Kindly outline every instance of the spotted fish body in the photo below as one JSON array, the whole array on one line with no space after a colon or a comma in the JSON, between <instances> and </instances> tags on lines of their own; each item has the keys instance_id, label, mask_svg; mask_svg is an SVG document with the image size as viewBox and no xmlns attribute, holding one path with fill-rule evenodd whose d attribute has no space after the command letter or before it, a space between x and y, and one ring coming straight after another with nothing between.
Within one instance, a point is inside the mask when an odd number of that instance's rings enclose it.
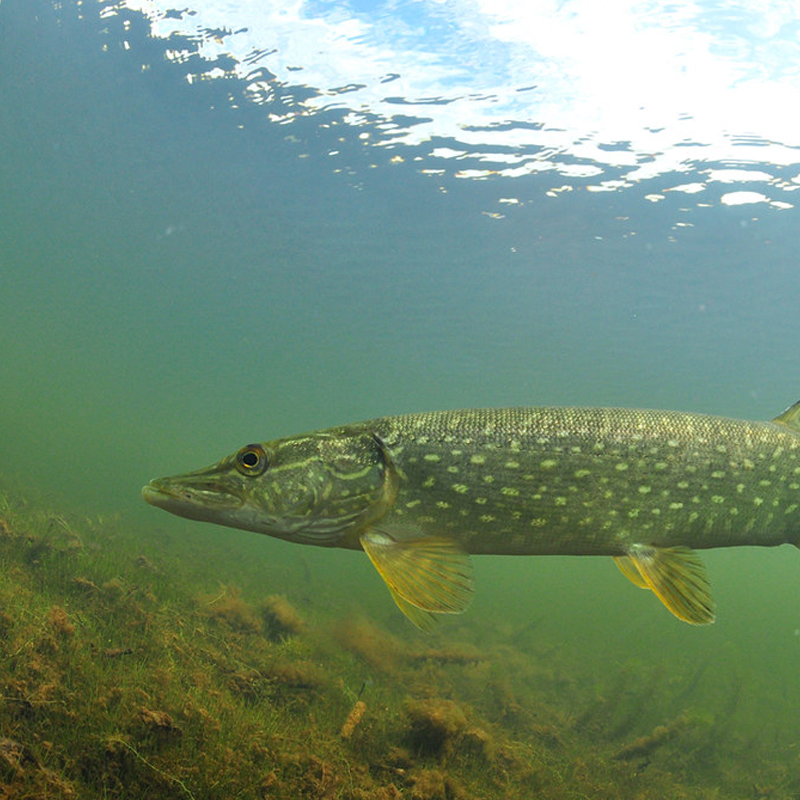
<instances>
[{"instance_id":1,"label":"spotted fish body","mask_svg":"<svg viewBox=\"0 0 800 800\"><path fill-rule=\"evenodd\" d=\"M698 549L739 545L773 545L796 541L800 531L800 433L777 422L749 422L689 413L603 408L514 408L417 414L376 420L364 425L380 437L402 479L388 519L407 520L457 539L469 553L522 555L527 554L623 555L632 544L643 542L662 547L681 545Z\"/></svg>"},{"instance_id":2,"label":"spotted fish body","mask_svg":"<svg viewBox=\"0 0 800 800\"><path fill-rule=\"evenodd\" d=\"M182 516L250 530L301 543L363 549L381 574L398 606L418 626L426 628L437 614L463 612L473 591L469 554L544 555L610 555L630 581L653 591L678 618L698 625L714 621L713 606L704 567L693 550L725 546L797 544L800 534L800 403L770 422L752 422L681 412L604 408L515 408L433 412L389 417L247 446L208 469L151 482L143 491L146 501Z\"/></svg>"}]
</instances>

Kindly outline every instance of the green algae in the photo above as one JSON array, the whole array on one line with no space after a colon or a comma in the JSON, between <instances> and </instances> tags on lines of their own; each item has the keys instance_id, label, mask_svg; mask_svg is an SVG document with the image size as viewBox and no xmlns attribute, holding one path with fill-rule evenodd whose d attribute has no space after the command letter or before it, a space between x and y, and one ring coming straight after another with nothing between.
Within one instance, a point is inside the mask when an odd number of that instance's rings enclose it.
<instances>
[{"instance_id":1,"label":"green algae","mask_svg":"<svg viewBox=\"0 0 800 800\"><path fill-rule=\"evenodd\" d=\"M287 585L267 585L259 596L232 585L198 585L169 552L144 545L113 520L71 520L16 499L2 498L0 518L0 798L272 798L293 797L356 800L470 800L476 798L634 798L795 798L800 778L796 760L770 756L770 746L731 732L741 686L732 679L714 713L693 710L692 699L705 680L703 665L678 683L662 667L621 664L592 677L560 647L498 624L490 634L465 626L426 637L390 632L370 617L303 607Z\"/></svg>"}]
</instances>

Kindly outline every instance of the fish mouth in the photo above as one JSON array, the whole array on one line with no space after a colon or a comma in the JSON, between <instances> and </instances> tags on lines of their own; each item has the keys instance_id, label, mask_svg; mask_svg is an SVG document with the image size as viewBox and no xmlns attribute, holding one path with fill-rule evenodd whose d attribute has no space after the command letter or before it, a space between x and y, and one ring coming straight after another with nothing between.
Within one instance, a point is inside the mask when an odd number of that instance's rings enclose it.
<instances>
[{"instance_id":1,"label":"fish mouth","mask_svg":"<svg viewBox=\"0 0 800 800\"><path fill-rule=\"evenodd\" d=\"M240 497L215 485L203 484L191 485L162 478L153 480L142 488L142 497L149 504L182 517L203 521L214 521L220 514L241 508L243 503Z\"/></svg>"}]
</instances>

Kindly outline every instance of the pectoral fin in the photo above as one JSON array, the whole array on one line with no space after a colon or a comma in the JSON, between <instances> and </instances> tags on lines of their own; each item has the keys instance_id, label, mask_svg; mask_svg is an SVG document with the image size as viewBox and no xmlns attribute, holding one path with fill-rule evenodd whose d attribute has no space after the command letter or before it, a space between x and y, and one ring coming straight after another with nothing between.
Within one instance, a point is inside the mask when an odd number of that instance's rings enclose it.
<instances>
[{"instance_id":1,"label":"pectoral fin","mask_svg":"<svg viewBox=\"0 0 800 800\"><path fill-rule=\"evenodd\" d=\"M453 540L445 537L425 536L421 531L413 535L407 530L393 530L389 528L373 528L359 537L363 548L389 588L398 606L415 625L424 629L431 628L430 613L461 613L468 607L473 590L472 567L467 553Z\"/></svg>"},{"instance_id":2,"label":"pectoral fin","mask_svg":"<svg viewBox=\"0 0 800 800\"><path fill-rule=\"evenodd\" d=\"M397 606L408 619L418 628L426 632L432 631L436 626L438 620L435 614L417 607L406 601L390 587L388 587L392 597Z\"/></svg>"},{"instance_id":3,"label":"pectoral fin","mask_svg":"<svg viewBox=\"0 0 800 800\"><path fill-rule=\"evenodd\" d=\"M644 589L651 589L640 574L633 559L628 556L613 557L614 562L625 576L638 587Z\"/></svg>"},{"instance_id":4,"label":"pectoral fin","mask_svg":"<svg viewBox=\"0 0 800 800\"><path fill-rule=\"evenodd\" d=\"M708 624L714 621L714 606L704 565L695 551L684 547L662 548L635 543L630 549L628 555L614 559L621 571L638 586L651 589L671 612L680 619L691 624Z\"/></svg>"}]
</instances>

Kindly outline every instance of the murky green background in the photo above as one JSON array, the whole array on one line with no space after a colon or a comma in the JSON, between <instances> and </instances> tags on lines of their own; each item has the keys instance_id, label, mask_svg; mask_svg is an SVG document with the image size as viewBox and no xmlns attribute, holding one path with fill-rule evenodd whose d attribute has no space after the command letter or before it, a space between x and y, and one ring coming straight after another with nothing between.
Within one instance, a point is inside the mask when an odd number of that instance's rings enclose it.
<instances>
[{"instance_id":1,"label":"murky green background","mask_svg":"<svg viewBox=\"0 0 800 800\"><path fill-rule=\"evenodd\" d=\"M713 186L699 200L677 192L654 204L644 196L696 178L697 165L615 191L588 192L588 181L574 180L572 191L546 194L565 179L551 174L469 181L413 145L369 149L335 112L299 118L291 125L270 123L263 110L240 101L236 80L186 82L183 68L163 58L164 42L149 37L144 17L106 4L1 0L0 22L0 482L72 514L117 515L130 535L164 544L201 580L237 583L250 593L277 579L298 603L359 606L411 636L371 567L359 554L296 547L258 536L174 519L142 503L139 489L148 479L206 465L245 443L385 414L453 407L558 404L660 407L769 419L800 397L797 343L800 301L797 256L798 211L761 205L724 206ZM478 559L475 605L453 625L478 627L532 621L536 635L565 647L599 674L619 672L623 663L665 664L664 681L707 664L701 679L709 710L722 707L734 686L744 699L736 723L744 732L786 744L797 738L800 556L790 547L710 552L707 559L719 620L708 630L682 625L602 558ZM790 181L797 168L772 166Z\"/></svg>"}]
</instances>

